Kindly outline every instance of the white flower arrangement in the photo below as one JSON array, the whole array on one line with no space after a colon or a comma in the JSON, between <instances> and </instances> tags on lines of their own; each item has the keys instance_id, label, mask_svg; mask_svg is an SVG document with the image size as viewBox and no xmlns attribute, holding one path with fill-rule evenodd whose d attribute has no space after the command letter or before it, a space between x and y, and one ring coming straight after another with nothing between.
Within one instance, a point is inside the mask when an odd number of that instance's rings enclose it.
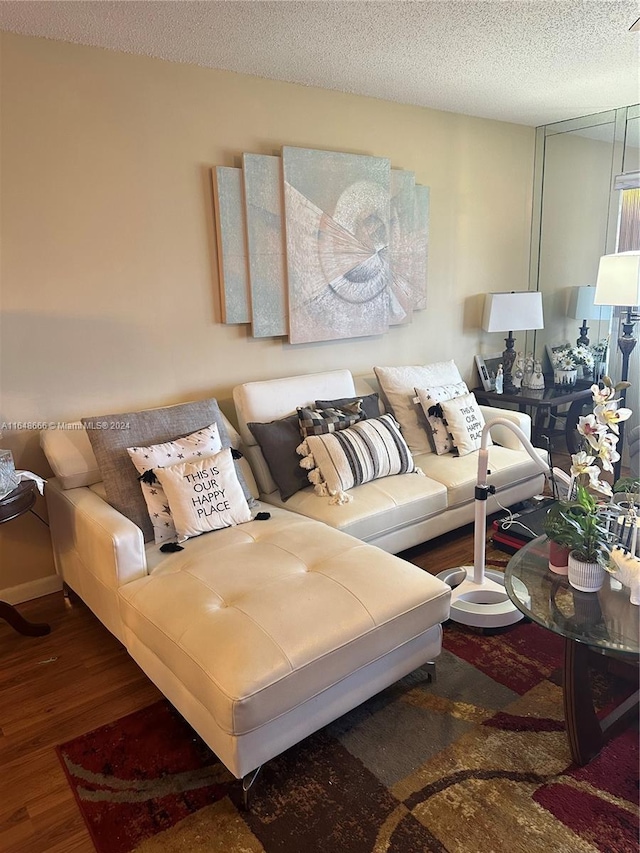
<instances>
[{"instance_id":1,"label":"white flower arrangement","mask_svg":"<svg viewBox=\"0 0 640 853\"><path fill-rule=\"evenodd\" d=\"M593 413L579 418L577 429L584 439L584 449L572 455L570 494L572 494L574 485L582 485L604 495L611 496L612 488L610 483L600 479L601 471L596 462L602 466L602 470L613 473L615 463L621 458L616 448L619 438L619 423L628 419L632 413L631 409L620 407L621 398L615 396L617 392L630 386L628 382L621 382L614 386L610 378L606 376L602 379L603 388L596 384L591 386L594 406Z\"/></svg>"},{"instance_id":2,"label":"white flower arrangement","mask_svg":"<svg viewBox=\"0 0 640 853\"><path fill-rule=\"evenodd\" d=\"M593 371L595 360L592 350L588 347L580 345L568 346L560 348L553 351L552 356L552 362L554 369L567 370L575 369L580 365L584 367L589 374Z\"/></svg>"}]
</instances>

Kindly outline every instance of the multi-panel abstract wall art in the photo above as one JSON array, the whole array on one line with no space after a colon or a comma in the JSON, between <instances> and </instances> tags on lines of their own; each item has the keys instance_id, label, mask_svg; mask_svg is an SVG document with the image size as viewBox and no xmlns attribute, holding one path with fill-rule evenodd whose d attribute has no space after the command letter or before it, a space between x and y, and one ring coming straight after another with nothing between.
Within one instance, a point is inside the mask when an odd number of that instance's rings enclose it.
<instances>
[{"instance_id":1,"label":"multi-panel abstract wall art","mask_svg":"<svg viewBox=\"0 0 640 853\"><path fill-rule=\"evenodd\" d=\"M429 216L429 188L416 185L414 173L392 169L389 159L363 155L289 147L282 148L282 156L243 154L243 169L217 167L212 170L223 315L224 323L250 323L253 337L286 336L295 344L381 334L393 325L411 322L412 312L426 307Z\"/></svg>"}]
</instances>

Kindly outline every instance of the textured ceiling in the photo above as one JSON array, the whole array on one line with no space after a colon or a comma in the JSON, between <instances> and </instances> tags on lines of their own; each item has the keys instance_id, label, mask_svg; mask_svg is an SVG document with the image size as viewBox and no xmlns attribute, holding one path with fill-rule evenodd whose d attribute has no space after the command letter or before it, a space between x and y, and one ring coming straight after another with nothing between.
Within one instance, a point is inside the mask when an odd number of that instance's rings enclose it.
<instances>
[{"instance_id":1,"label":"textured ceiling","mask_svg":"<svg viewBox=\"0 0 640 853\"><path fill-rule=\"evenodd\" d=\"M155 2L12 2L0 1L0 29L343 91L534 126L640 102L640 33L628 31L640 14L640 1L598 0L492 0L424 0L420 2L350 2L346 0L302 2L246 0Z\"/></svg>"}]
</instances>

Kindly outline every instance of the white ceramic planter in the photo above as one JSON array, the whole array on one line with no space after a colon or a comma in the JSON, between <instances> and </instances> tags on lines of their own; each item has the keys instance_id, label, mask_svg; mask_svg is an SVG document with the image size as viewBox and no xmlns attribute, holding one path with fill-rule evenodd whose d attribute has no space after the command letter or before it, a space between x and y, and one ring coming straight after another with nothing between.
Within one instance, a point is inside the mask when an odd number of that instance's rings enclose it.
<instances>
[{"instance_id":1,"label":"white ceramic planter","mask_svg":"<svg viewBox=\"0 0 640 853\"><path fill-rule=\"evenodd\" d=\"M567 389L571 388L576 384L577 378L577 369L565 370L554 368L554 383L558 388Z\"/></svg>"},{"instance_id":2,"label":"white ceramic planter","mask_svg":"<svg viewBox=\"0 0 640 853\"><path fill-rule=\"evenodd\" d=\"M597 562L585 562L579 559L575 556L575 552L569 553L568 575L568 579L571 586L576 589L583 592L596 592L602 587L606 573L603 567Z\"/></svg>"}]
</instances>

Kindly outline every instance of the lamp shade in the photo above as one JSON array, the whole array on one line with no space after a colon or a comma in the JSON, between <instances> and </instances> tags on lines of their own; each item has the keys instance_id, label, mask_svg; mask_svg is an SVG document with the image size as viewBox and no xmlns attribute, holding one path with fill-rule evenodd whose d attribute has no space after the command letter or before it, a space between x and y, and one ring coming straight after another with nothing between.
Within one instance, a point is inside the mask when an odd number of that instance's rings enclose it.
<instances>
[{"instance_id":1,"label":"lamp shade","mask_svg":"<svg viewBox=\"0 0 640 853\"><path fill-rule=\"evenodd\" d=\"M596 292L596 288L592 286L580 286L572 288L569 304L568 317L578 320L610 320L612 312L608 305L598 305L594 304L594 300Z\"/></svg>"},{"instance_id":2,"label":"lamp shade","mask_svg":"<svg viewBox=\"0 0 640 853\"><path fill-rule=\"evenodd\" d=\"M525 292L507 292L486 294L485 299L482 327L485 331L492 332L531 330L543 328L542 294L538 291L527 291Z\"/></svg>"},{"instance_id":3,"label":"lamp shade","mask_svg":"<svg viewBox=\"0 0 640 853\"><path fill-rule=\"evenodd\" d=\"M640 305L640 250L601 256L599 266L594 304L599 305L632 307Z\"/></svg>"}]
</instances>

